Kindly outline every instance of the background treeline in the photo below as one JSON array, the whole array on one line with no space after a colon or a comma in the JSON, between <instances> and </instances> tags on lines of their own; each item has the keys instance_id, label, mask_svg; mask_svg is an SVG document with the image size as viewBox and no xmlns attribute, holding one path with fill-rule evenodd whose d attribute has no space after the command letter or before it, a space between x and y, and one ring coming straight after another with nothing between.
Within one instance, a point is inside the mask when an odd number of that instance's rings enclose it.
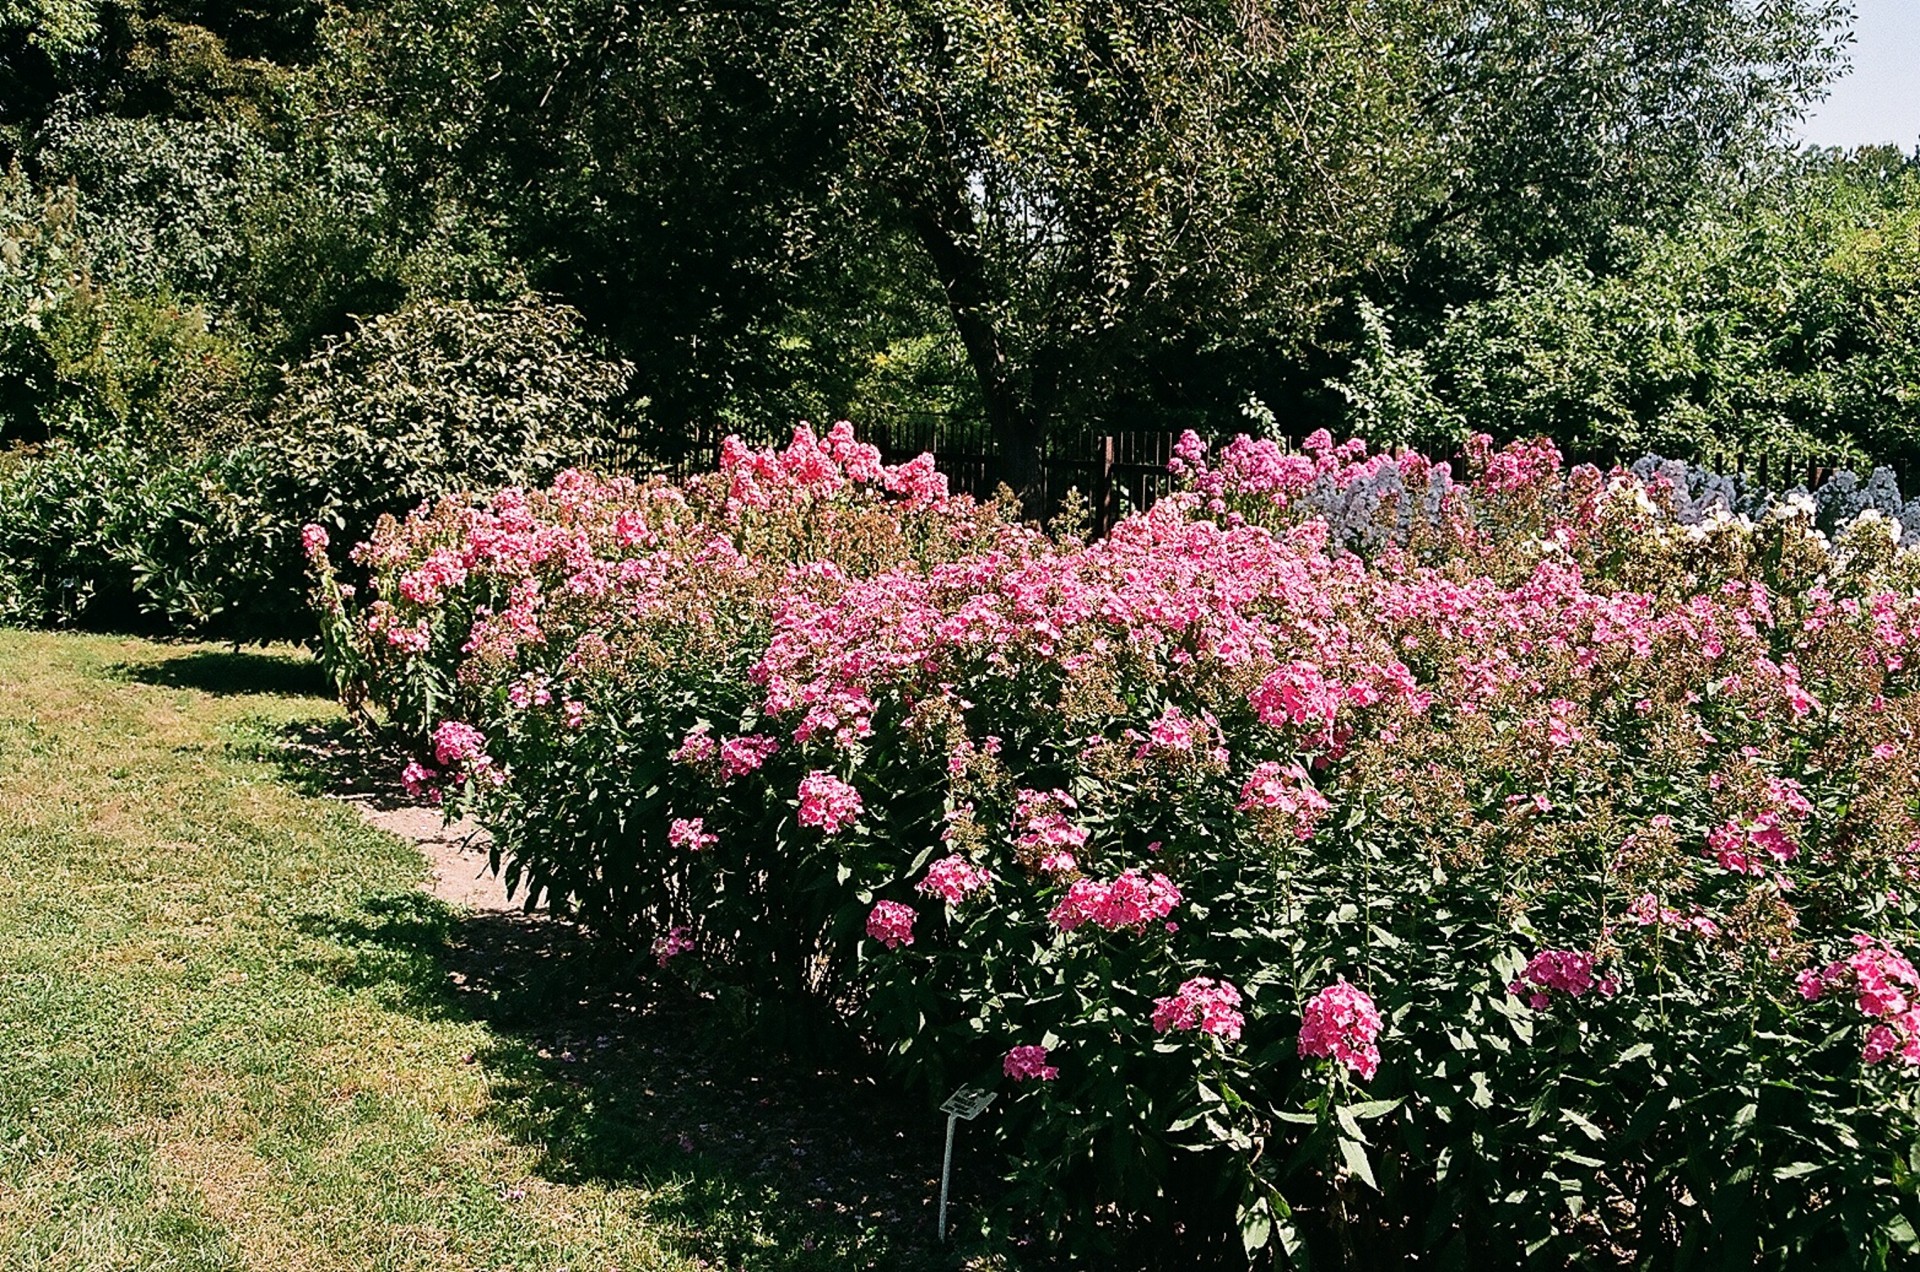
<instances>
[{"instance_id":1,"label":"background treeline","mask_svg":"<svg viewBox=\"0 0 1920 1272\"><path fill-rule=\"evenodd\" d=\"M1581 456L1632 458L1647 450L1725 465L1766 453L1831 463L1920 459L1920 158L1897 152L1799 153L1784 147L1785 128L1843 65L1848 12L1839 0L694 0L673 5L473 0L0 0L0 616L251 635L301 629L296 525L317 518L348 537L439 488L538 480L567 462L669 460L699 439L848 416L867 431L989 437L1009 484L1031 492L1048 436L1125 428L1239 428L1247 411L1291 434L1318 427L1443 447L1467 431L1549 434Z\"/></svg>"}]
</instances>

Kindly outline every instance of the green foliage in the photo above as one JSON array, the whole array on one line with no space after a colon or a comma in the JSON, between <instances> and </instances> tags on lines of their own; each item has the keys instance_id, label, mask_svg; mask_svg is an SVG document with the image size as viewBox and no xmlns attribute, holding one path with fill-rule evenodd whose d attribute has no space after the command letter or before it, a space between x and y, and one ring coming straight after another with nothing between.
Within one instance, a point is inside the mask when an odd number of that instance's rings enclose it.
<instances>
[{"instance_id":1,"label":"green foliage","mask_svg":"<svg viewBox=\"0 0 1920 1272\"><path fill-rule=\"evenodd\" d=\"M111 441L83 448L60 444L38 456L11 455L0 478L0 621L25 624L70 625L264 639L301 630L298 524L271 510L267 487L271 456L253 448L195 456L158 453Z\"/></svg>"},{"instance_id":2,"label":"green foliage","mask_svg":"<svg viewBox=\"0 0 1920 1272\"><path fill-rule=\"evenodd\" d=\"M602 451L622 413L637 409L630 395L631 368L602 354L581 331L577 313L564 306L528 299L505 305L426 301L366 321L289 371L264 435L286 489L285 502L306 517L363 536L382 512L404 512L423 500L450 491L538 483L565 467L587 463Z\"/></svg>"},{"instance_id":3,"label":"green foliage","mask_svg":"<svg viewBox=\"0 0 1920 1272\"><path fill-rule=\"evenodd\" d=\"M1236 442L1211 471L1197 441L1182 448L1200 497L1172 500L1092 546L1054 541L965 502L915 498L846 436L800 436L784 455L730 449L721 472L677 488L572 478L550 490L444 502L377 531L366 588L347 596L316 553L332 669L421 753L408 772L480 815L512 888L576 911L599 936L653 948L702 992L810 999L838 1013L934 1102L961 1084L997 1086L1001 1100L976 1130L997 1136L1012 1186L983 1224L1068 1262L1144 1268L1261 1266L1643 1267L1660 1271L1896 1267L1920 1248L1920 1133L1912 1075L1885 1048L1920 1050L1919 974L1905 968L1899 995L1856 999L1842 959L1920 940L1911 872L1920 688L1903 652L1920 622L1920 556L1895 552L1881 515L1827 539L1791 510L1710 530L1663 515L1647 487L1561 466L1538 444L1493 454L1470 489L1410 461L1392 472L1397 497L1437 515L1375 564L1343 554L1304 497L1365 457L1327 441L1314 458ZM1380 1012L1378 1068L1325 1062L1304 1047L1303 1006L1342 977L1367 990ZM1236 984L1232 1024L1193 1030L1157 1018L1176 988L1204 976ZM1179 888L1178 907L1144 917L1139 892L1099 917L1123 869ZM809 818L809 784L828 778L861 801L853 814ZM1534 956L1580 959L1579 984L1523 983ZM942 889L935 863L992 873L984 888ZM1052 1075L1021 1081L1014 1047L1046 1047Z\"/></svg>"},{"instance_id":4,"label":"green foliage","mask_svg":"<svg viewBox=\"0 0 1920 1272\"><path fill-rule=\"evenodd\" d=\"M1417 350L1401 350L1394 342L1389 313L1364 298L1358 303L1363 338L1350 379L1331 381L1330 386L1346 400L1354 434L1378 445L1441 446L1464 439L1464 430L1438 398L1423 354Z\"/></svg>"},{"instance_id":5,"label":"green foliage","mask_svg":"<svg viewBox=\"0 0 1920 1272\"><path fill-rule=\"evenodd\" d=\"M120 438L165 450L230 439L240 428L255 389L252 359L226 335L214 331L203 307L175 302L163 285L145 290L101 285L94 271L95 246L72 187L62 187L41 199L26 189L17 172L0 187L0 437L12 441L63 438L89 442Z\"/></svg>"},{"instance_id":6,"label":"green foliage","mask_svg":"<svg viewBox=\"0 0 1920 1272\"><path fill-rule=\"evenodd\" d=\"M129 119L62 109L38 131L35 164L42 187L70 184L80 192L77 229L88 245L90 270L117 288L142 293L226 299L247 265L250 213L278 178L276 159L258 134L235 122L144 117Z\"/></svg>"},{"instance_id":7,"label":"green foliage","mask_svg":"<svg viewBox=\"0 0 1920 1272\"><path fill-rule=\"evenodd\" d=\"M1911 462L1920 452L1920 159L1867 151L1853 158L1820 157L1790 167L1741 198L1704 206L1686 225L1669 233L1620 235L1621 269L1602 274L1573 261L1556 260L1519 272L1492 296L1452 312L1420 355L1431 378L1423 389L1476 432L1551 436L1577 453L1630 458L1648 452L1713 460L1728 468L1741 453L1822 460ZM1363 362L1360 377L1376 379L1408 368L1376 353Z\"/></svg>"}]
</instances>

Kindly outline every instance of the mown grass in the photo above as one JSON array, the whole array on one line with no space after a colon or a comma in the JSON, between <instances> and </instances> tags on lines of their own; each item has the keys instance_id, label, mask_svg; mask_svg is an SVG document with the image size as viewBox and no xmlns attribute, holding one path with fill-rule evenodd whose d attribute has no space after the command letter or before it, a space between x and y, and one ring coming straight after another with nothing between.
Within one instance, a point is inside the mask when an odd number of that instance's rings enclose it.
<instances>
[{"instance_id":1,"label":"mown grass","mask_svg":"<svg viewBox=\"0 0 1920 1272\"><path fill-rule=\"evenodd\" d=\"M338 728L338 716L303 654L157 645L119 638L0 632L0 1266L8 1269L315 1270L814 1268L953 1266L930 1249L929 1174L937 1169L938 1119L908 1116L861 1078L786 1065L738 1042L712 1005L615 966L558 924L457 912L420 893L421 857L287 770L285 739Z\"/></svg>"}]
</instances>

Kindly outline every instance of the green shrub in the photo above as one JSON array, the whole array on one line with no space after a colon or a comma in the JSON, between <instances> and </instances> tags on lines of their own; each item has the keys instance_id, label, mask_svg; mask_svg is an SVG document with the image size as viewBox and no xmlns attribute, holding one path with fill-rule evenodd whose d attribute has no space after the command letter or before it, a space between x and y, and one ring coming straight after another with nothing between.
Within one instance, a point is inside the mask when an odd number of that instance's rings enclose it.
<instances>
[{"instance_id":1,"label":"green shrub","mask_svg":"<svg viewBox=\"0 0 1920 1272\"><path fill-rule=\"evenodd\" d=\"M57 444L38 454L14 454L0 473L0 622L39 625L72 625L250 639L296 634L307 627L299 590L297 524L272 510L270 455L250 447L220 454L178 455L113 442L86 448Z\"/></svg>"},{"instance_id":2,"label":"green shrub","mask_svg":"<svg viewBox=\"0 0 1920 1272\"><path fill-rule=\"evenodd\" d=\"M308 519L363 537L381 512L403 512L445 491L540 483L564 468L590 462L602 449L621 410L630 408L630 367L598 353L581 331L577 313L564 306L528 300L499 306L460 301L427 301L363 322L349 335L332 341L291 372L272 412L267 441L285 476L284 504Z\"/></svg>"}]
</instances>

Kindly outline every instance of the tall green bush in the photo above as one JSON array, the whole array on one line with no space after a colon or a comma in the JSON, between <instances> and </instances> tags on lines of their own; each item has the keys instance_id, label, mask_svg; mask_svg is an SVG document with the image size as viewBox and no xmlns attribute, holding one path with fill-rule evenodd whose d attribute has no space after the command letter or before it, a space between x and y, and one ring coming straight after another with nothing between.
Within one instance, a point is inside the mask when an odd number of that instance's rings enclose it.
<instances>
[{"instance_id":1,"label":"tall green bush","mask_svg":"<svg viewBox=\"0 0 1920 1272\"><path fill-rule=\"evenodd\" d=\"M284 501L308 519L363 536L381 512L404 512L424 500L447 491L539 483L566 467L589 463L604 452L621 412L635 410L629 366L601 353L581 329L578 314L564 306L531 299L501 305L429 300L363 322L292 370L270 416L266 435L285 481Z\"/></svg>"}]
</instances>

